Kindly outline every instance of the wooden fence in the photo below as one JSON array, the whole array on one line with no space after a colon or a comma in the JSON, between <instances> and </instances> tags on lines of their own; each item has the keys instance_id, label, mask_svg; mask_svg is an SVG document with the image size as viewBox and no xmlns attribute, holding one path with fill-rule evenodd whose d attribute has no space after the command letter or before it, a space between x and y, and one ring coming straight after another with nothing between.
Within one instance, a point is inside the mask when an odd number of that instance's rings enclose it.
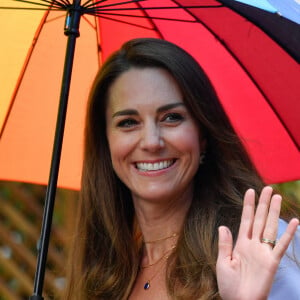
<instances>
[{"instance_id":1,"label":"wooden fence","mask_svg":"<svg viewBox=\"0 0 300 300\"><path fill-rule=\"evenodd\" d=\"M36 266L37 255L36 246L39 239L42 219L45 193L46 190L44 186L32 185L21 183L0 182L0 300L16 300L27 299L33 293L33 283ZM76 210L76 206L78 195L76 191L59 190L57 194L47 263L47 269L44 286L44 295L45 299L54 299L60 299L61 291L64 285L64 276L67 254L68 245L71 239L71 232L74 225Z\"/></svg>"}]
</instances>

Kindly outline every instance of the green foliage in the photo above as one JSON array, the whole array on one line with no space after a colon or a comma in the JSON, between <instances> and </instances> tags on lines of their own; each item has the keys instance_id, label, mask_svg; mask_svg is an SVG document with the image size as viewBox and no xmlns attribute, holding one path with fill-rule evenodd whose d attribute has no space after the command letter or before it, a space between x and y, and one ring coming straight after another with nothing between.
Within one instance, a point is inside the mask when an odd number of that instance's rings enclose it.
<instances>
[{"instance_id":1,"label":"green foliage","mask_svg":"<svg viewBox=\"0 0 300 300\"><path fill-rule=\"evenodd\" d=\"M296 181L292 181L274 185L273 186L283 197L282 209L283 213L289 217L300 217L300 180Z\"/></svg>"},{"instance_id":2,"label":"green foliage","mask_svg":"<svg viewBox=\"0 0 300 300\"><path fill-rule=\"evenodd\" d=\"M300 180L297 181L287 182L280 184L275 185L276 188L284 195L294 201L300 204Z\"/></svg>"}]
</instances>

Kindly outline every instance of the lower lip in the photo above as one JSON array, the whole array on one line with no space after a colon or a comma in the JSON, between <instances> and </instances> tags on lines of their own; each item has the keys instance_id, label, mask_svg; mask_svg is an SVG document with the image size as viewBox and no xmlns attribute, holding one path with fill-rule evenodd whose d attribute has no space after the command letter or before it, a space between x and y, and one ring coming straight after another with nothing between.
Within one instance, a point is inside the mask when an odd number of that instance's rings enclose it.
<instances>
[{"instance_id":1,"label":"lower lip","mask_svg":"<svg viewBox=\"0 0 300 300\"><path fill-rule=\"evenodd\" d=\"M139 173L139 175L151 177L152 176L158 176L166 173L170 170L173 169L177 162L177 159L173 164L166 168L158 170L152 171L144 171L137 169L134 165L134 169Z\"/></svg>"}]
</instances>

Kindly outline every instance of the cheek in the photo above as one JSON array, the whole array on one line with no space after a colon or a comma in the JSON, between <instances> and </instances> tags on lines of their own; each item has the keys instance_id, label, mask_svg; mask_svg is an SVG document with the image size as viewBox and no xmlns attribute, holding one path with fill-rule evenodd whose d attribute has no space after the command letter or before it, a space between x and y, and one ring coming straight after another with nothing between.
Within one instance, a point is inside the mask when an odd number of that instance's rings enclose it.
<instances>
[{"instance_id":1,"label":"cheek","mask_svg":"<svg viewBox=\"0 0 300 300\"><path fill-rule=\"evenodd\" d=\"M188 136L190 137L185 136L181 141L182 152L185 152L188 153L191 157L193 161L194 159L197 164L197 161L200 157L201 152L199 140L199 136Z\"/></svg>"},{"instance_id":2,"label":"cheek","mask_svg":"<svg viewBox=\"0 0 300 300\"><path fill-rule=\"evenodd\" d=\"M170 135L170 140L172 140L174 145L176 142L176 148L180 150L182 152L189 153L194 156L198 157L202 151L200 143L201 137L199 130L196 127L192 126L186 126L185 128L176 134L172 137Z\"/></svg>"},{"instance_id":3,"label":"cheek","mask_svg":"<svg viewBox=\"0 0 300 300\"><path fill-rule=\"evenodd\" d=\"M121 136L117 134L110 134L109 136L108 134L108 139L111 157L114 168L118 166L119 162L125 159L129 154L132 150L133 146L133 144L130 138Z\"/></svg>"}]
</instances>

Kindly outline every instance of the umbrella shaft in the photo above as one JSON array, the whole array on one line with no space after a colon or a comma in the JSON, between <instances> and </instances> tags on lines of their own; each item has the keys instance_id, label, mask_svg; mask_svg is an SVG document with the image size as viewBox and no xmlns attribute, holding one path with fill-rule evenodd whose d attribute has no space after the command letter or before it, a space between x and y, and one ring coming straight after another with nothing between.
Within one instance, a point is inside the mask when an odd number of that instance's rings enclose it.
<instances>
[{"instance_id":1,"label":"umbrella shaft","mask_svg":"<svg viewBox=\"0 0 300 300\"><path fill-rule=\"evenodd\" d=\"M43 300L42 294L45 274L46 264L51 230L53 213L55 201L60 160L62 147L65 123L71 79L75 49L76 39L79 35L79 26L81 13L80 10L73 9L68 12L67 18L71 18L70 24L72 25L67 34L68 38L63 76L61 89L59 109L58 114L54 142L50 172L47 190L45 198L45 205L40 240L38 244L38 257L34 283L34 289L33 294L28 300Z\"/></svg>"}]
</instances>

